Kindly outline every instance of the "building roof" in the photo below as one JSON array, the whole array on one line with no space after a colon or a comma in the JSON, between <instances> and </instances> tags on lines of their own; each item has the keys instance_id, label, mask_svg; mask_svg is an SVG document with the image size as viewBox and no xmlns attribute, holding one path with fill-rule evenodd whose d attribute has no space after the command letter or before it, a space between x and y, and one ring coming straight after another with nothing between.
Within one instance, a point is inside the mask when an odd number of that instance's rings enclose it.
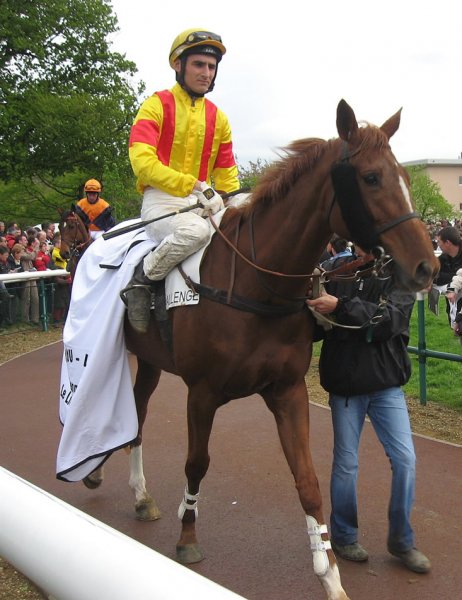
<instances>
[{"instance_id":1,"label":"building roof","mask_svg":"<svg viewBox=\"0 0 462 600\"><path fill-rule=\"evenodd\" d=\"M431 165L439 166L462 166L462 158L457 159L424 159L404 162L400 164L404 166L433 166Z\"/></svg>"}]
</instances>

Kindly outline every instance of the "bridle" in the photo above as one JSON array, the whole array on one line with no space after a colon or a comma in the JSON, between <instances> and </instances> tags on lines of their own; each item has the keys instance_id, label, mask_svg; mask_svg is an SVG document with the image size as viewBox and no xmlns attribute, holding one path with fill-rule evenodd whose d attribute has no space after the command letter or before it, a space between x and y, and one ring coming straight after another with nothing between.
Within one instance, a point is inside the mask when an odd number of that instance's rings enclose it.
<instances>
[{"instance_id":1,"label":"bridle","mask_svg":"<svg viewBox=\"0 0 462 600\"><path fill-rule=\"evenodd\" d=\"M362 151L361 147L350 153L348 143L343 141L341 158L332 165L331 172L334 194L328 213L328 220L329 226L333 231L330 222L334 206L338 205L343 219L354 241L364 248L373 248L380 245L380 235L411 219L420 219L420 215L415 211L400 216L378 227L373 220L367 207L363 201L357 180L355 167L351 164L350 159Z\"/></svg>"},{"instance_id":2,"label":"bridle","mask_svg":"<svg viewBox=\"0 0 462 600\"><path fill-rule=\"evenodd\" d=\"M215 222L212 216L209 217L211 224L220 237L232 250L232 263L228 292L193 282L184 272L180 265L179 270L188 285L192 290L218 302L225 303L243 310L278 315L296 312L306 306L306 300L315 297L315 294L299 297L288 297L278 292L261 279L261 273L280 278L312 280L312 289L319 289L323 283L337 279L356 281L368 275L388 279L390 275L382 275L393 260L379 244L379 236L408 220L421 217L414 211L400 216L380 226L376 227L367 208L364 204L356 177L356 171L349 161L351 157L359 153L361 148L352 153L348 152L348 145L344 143L343 157L333 165L331 172L334 189L334 193L327 217L328 225L331 230L330 220L335 202L339 205L345 223L349 231L359 231L360 235L351 236L359 245L372 248L372 255L368 255L372 265L361 270L352 263L346 263L337 269L327 272L317 268L312 273L296 274L283 273L264 268L257 264L253 226L254 212L250 214L249 225L251 259L244 256L237 247L241 221L237 223L235 244L227 237ZM277 306L246 299L233 294L236 255L256 270L260 285L273 296L281 298L287 302L292 303L292 307ZM374 243L361 244L362 238L361 231L373 232L369 241ZM359 229L353 225L358 213L364 217ZM345 178L346 188L340 186L339 175ZM360 204L361 211L352 211L355 202Z\"/></svg>"}]
</instances>

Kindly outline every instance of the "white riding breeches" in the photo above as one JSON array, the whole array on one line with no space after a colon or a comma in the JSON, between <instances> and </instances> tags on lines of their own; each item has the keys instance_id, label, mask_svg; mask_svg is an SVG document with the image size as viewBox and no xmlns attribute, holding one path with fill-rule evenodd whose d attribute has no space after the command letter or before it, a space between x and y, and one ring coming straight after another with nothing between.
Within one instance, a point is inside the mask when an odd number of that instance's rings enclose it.
<instances>
[{"instance_id":1,"label":"white riding breeches","mask_svg":"<svg viewBox=\"0 0 462 600\"><path fill-rule=\"evenodd\" d=\"M202 209L198 209L183 213L157 221L146 226L146 231L149 237L160 245L144 258L144 271L147 277L155 281L163 279L175 266L208 243L211 233L208 225L201 215ZM153 188L147 188L144 193L141 215L142 220L149 220L172 212L176 210L196 204L197 197L192 195L183 198L175 197Z\"/></svg>"}]
</instances>

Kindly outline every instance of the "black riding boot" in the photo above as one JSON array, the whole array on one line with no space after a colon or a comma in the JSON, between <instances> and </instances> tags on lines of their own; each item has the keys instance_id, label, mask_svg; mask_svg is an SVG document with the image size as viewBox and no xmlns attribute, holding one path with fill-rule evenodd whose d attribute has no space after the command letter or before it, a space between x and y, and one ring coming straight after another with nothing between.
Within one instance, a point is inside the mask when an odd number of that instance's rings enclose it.
<instances>
[{"instance_id":1,"label":"black riding boot","mask_svg":"<svg viewBox=\"0 0 462 600\"><path fill-rule=\"evenodd\" d=\"M132 278L127 287L120 292L121 297L127 307L128 313L128 319L133 328L139 333L146 333L148 329L150 319L151 297L151 286L155 283L145 275L143 269L143 261L136 267Z\"/></svg>"}]
</instances>

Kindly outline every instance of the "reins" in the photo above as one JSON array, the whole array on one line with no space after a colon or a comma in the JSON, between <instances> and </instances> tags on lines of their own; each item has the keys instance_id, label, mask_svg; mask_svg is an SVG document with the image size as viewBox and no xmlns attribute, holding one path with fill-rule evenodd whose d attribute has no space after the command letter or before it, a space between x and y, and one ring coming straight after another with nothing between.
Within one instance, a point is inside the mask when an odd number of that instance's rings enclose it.
<instances>
[{"instance_id":1,"label":"reins","mask_svg":"<svg viewBox=\"0 0 462 600\"><path fill-rule=\"evenodd\" d=\"M258 271L264 273L275 276L286 278L306 278L306 279L320 276L314 272L307 274L288 274L271 270L265 268L260 266L251 260L241 253L238 249L225 235L218 226L214 220L212 216L208 216L212 225L215 230L223 240L233 251L233 252L249 265ZM251 247L253 248L253 242Z\"/></svg>"}]
</instances>

